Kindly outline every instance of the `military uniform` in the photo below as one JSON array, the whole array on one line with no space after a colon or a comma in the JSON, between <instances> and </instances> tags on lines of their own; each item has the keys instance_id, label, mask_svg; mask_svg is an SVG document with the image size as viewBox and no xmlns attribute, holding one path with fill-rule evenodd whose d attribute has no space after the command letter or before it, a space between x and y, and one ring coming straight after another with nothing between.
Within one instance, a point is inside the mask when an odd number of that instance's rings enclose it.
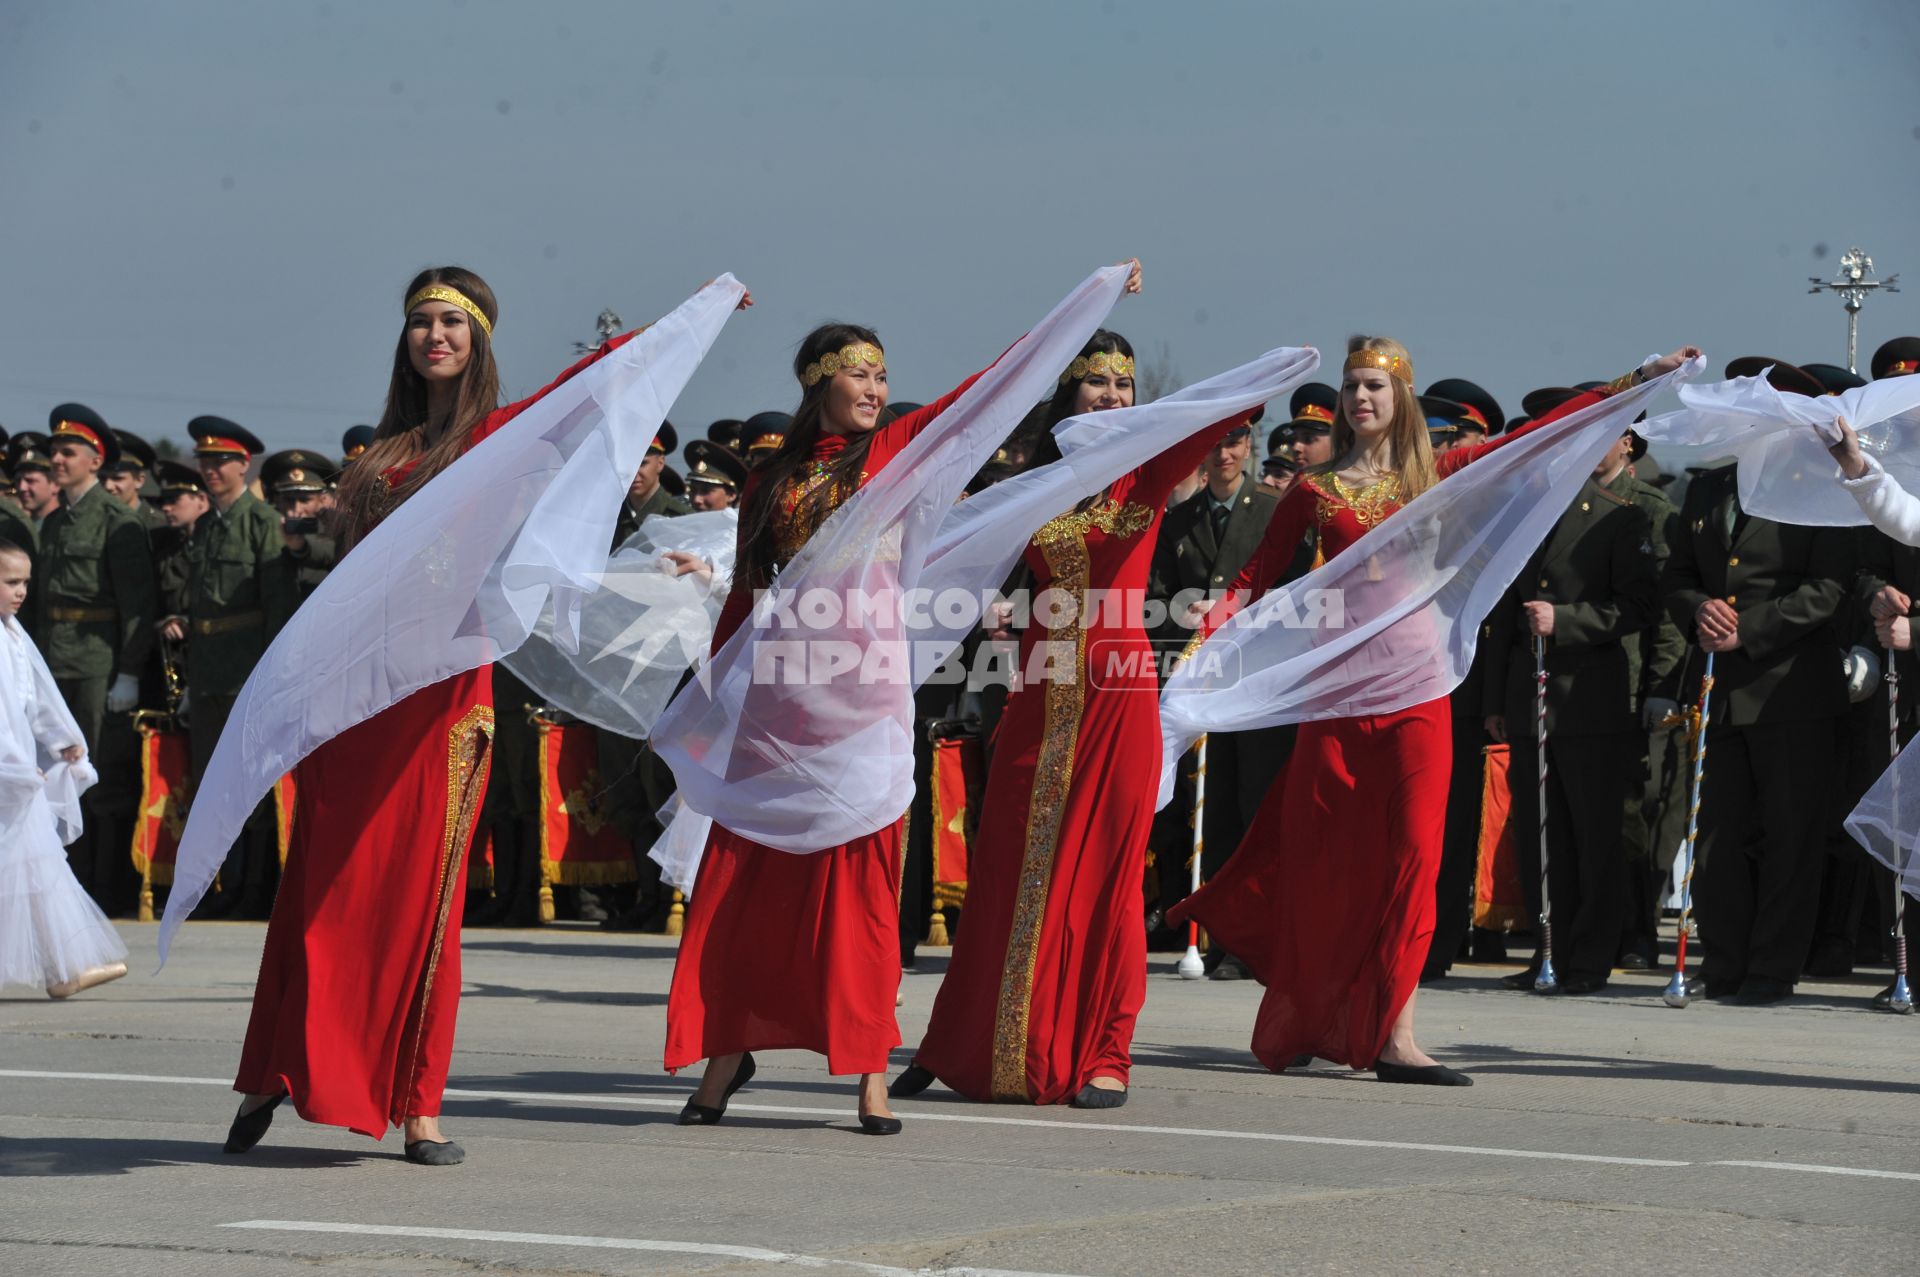
<instances>
[{"instance_id":1,"label":"military uniform","mask_svg":"<svg viewBox=\"0 0 1920 1277\"><path fill-rule=\"evenodd\" d=\"M260 478L263 487L279 509L283 498L295 500L324 493L338 477L338 471L327 458L305 450L295 449L273 454L263 464ZM290 546L284 548L288 570L294 579L297 601L302 602L313 593L339 560L338 539L316 532L303 533L303 545L297 550Z\"/></svg>"},{"instance_id":2,"label":"military uniform","mask_svg":"<svg viewBox=\"0 0 1920 1277\"><path fill-rule=\"evenodd\" d=\"M1651 626L1625 641L1636 710L1641 719L1622 835L1627 868L1626 910L1621 940L1623 964L1639 970L1658 966L1657 925L1673 863L1684 833L1689 755L1685 729L1649 721L1646 707L1676 683L1688 650L1686 639L1662 606ZM1664 573L1678 516L1665 491L1624 468L1604 488L1628 500L1647 514L1657 576Z\"/></svg>"},{"instance_id":3,"label":"military uniform","mask_svg":"<svg viewBox=\"0 0 1920 1277\"><path fill-rule=\"evenodd\" d=\"M1653 624L1659 603L1654 547L1647 512L1589 479L1489 619L1483 712L1504 717L1509 745L1512 825L1530 915L1540 913L1540 792L1536 661L1521 601L1536 600L1553 604L1553 633L1545 641L1547 755L1546 830L1554 961L1563 989L1582 993L1605 984L1614 965L1626 899L1625 863L1619 841L1639 723L1627 640Z\"/></svg>"},{"instance_id":4,"label":"military uniform","mask_svg":"<svg viewBox=\"0 0 1920 1277\"><path fill-rule=\"evenodd\" d=\"M217 501L198 519L187 546L188 590L186 675L193 777L196 785L207 766L241 688L279 630L293 614L297 600L276 510L244 489L223 512ZM231 910L236 903L249 914L262 914L270 908L278 864L272 805L264 800L250 818L222 873L220 898L209 907L211 914ZM190 423L198 457L250 457L262 449L257 440L232 422L203 416Z\"/></svg>"},{"instance_id":5,"label":"military uniform","mask_svg":"<svg viewBox=\"0 0 1920 1277\"><path fill-rule=\"evenodd\" d=\"M1184 598L1226 591L1260 544L1280 497L1249 470L1226 501L1216 501L1207 485L1172 507L1164 518L1149 570L1147 599L1169 613L1150 635L1163 660L1184 650L1195 632L1183 623ZM1202 876L1210 879L1236 850L1247 827L1291 753L1296 730L1293 724L1244 732L1210 734L1207 743L1207 799L1204 809ZM1162 912L1186 896L1190 887L1192 756L1182 762L1181 793L1156 817L1151 834L1158 880L1158 902ZM1311 537L1304 539L1280 584L1296 579L1310 567L1315 551Z\"/></svg>"},{"instance_id":6,"label":"military uniform","mask_svg":"<svg viewBox=\"0 0 1920 1277\"><path fill-rule=\"evenodd\" d=\"M85 831L67 851L77 877L109 914L125 912L136 884L126 850L130 833L127 792L138 776L127 776L118 751L104 748L124 730L131 730L128 711L109 712L110 689L124 676L136 686L152 644L156 599L147 535L138 518L96 481L75 499L65 492L40 531L42 591L37 601L38 641L48 665L100 771L102 780L84 798ZM70 440L92 447L110 464L118 448L107 425L83 405L65 404L53 410L51 435L57 446Z\"/></svg>"},{"instance_id":7,"label":"military uniform","mask_svg":"<svg viewBox=\"0 0 1920 1277\"><path fill-rule=\"evenodd\" d=\"M1853 540L1849 530L1785 525L1747 515L1739 506L1734 465L1704 472L1688 486L1663 584L1669 613L1682 632L1697 641L1696 612L1710 598L1726 600L1738 615L1741 646L1717 657L1700 819L1702 861L1694 879L1708 995L1767 1002L1783 995L1797 980L1811 940L1826 812L1810 795L1824 795L1832 779L1837 721L1847 708L1841 649L1833 622L1853 573ZM1698 695L1697 668L1679 690L1685 702Z\"/></svg>"}]
</instances>

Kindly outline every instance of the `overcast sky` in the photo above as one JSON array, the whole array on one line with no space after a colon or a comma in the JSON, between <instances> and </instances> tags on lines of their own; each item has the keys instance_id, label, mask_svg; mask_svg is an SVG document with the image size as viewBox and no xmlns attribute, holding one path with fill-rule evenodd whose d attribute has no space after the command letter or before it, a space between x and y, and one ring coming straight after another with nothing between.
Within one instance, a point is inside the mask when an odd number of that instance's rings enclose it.
<instances>
[{"instance_id":1,"label":"overcast sky","mask_svg":"<svg viewBox=\"0 0 1920 1277\"><path fill-rule=\"evenodd\" d=\"M378 415L407 279L422 266L456 261L484 274L502 300L496 345L509 392L530 392L563 366L604 305L637 326L726 269L749 283L761 305L733 321L672 415L684 429L798 400L787 362L804 331L827 317L870 323L884 334L896 399L926 400L987 362L1091 268L1134 254L1146 262L1146 295L1123 302L1112 323L1193 381L1279 344L1314 344L1336 362L1349 332L1387 332L1411 347L1420 385L1454 374L1481 381L1514 412L1526 388L1619 373L1650 352L1697 341L1719 366L1740 353L1844 362L1841 304L1805 292L1855 242L1913 285L1865 310L1861 359L1889 335L1920 332L1920 3L1492 3L864 3L257 3L3 0L0 24L0 425L40 430L53 403L78 398L126 430L183 441L185 421L205 411L236 418L273 445L336 448L343 428Z\"/></svg>"}]
</instances>

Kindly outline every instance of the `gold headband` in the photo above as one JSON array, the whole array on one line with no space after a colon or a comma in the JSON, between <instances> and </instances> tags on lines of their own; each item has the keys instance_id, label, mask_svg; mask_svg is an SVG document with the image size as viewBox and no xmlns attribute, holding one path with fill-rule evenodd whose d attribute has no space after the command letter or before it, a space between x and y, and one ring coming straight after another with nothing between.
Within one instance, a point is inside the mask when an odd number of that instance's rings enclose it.
<instances>
[{"instance_id":1,"label":"gold headband","mask_svg":"<svg viewBox=\"0 0 1920 1277\"><path fill-rule=\"evenodd\" d=\"M1083 355L1076 358L1059 380L1063 386L1071 380L1081 380L1091 375L1110 375L1116 377L1132 377L1136 369L1133 358L1117 352L1097 352L1090 356Z\"/></svg>"},{"instance_id":2,"label":"gold headband","mask_svg":"<svg viewBox=\"0 0 1920 1277\"><path fill-rule=\"evenodd\" d=\"M1398 355L1390 355L1383 351L1371 349L1361 349L1350 353L1344 365L1345 369L1372 368L1383 370L1398 378L1410 386L1414 383L1410 360Z\"/></svg>"},{"instance_id":3,"label":"gold headband","mask_svg":"<svg viewBox=\"0 0 1920 1277\"><path fill-rule=\"evenodd\" d=\"M822 380L844 370L849 372L862 362L877 369L883 369L885 365L884 351L870 343L861 342L846 346L836 352L828 352L818 361L807 366L800 378L804 388L810 389Z\"/></svg>"},{"instance_id":4,"label":"gold headband","mask_svg":"<svg viewBox=\"0 0 1920 1277\"><path fill-rule=\"evenodd\" d=\"M492 337L492 323L478 305L458 290L444 284L436 284L423 287L408 298L404 309L408 315L424 301L440 301L452 304L463 310L478 324L488 337Z\"/></svg>"}]
</instances>

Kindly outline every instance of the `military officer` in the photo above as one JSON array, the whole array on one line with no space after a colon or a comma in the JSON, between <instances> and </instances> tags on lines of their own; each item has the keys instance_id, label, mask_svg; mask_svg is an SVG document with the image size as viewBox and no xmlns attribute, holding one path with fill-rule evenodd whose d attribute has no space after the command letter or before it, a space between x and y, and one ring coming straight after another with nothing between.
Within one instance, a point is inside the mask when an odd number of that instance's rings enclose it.
<instances>
[{"instance_id":1,"label":"military officer","mask_svg":"<svg viewBox=\"0 0 1920 1277\"><path fill-rule=\"evenodd\" d=\"M252 459L265 449L248 430L222 417L204 416L191 420L188 430L210 507L196 522L188 545L189 601L186 614L166 617L160 632L171 641L187 640L187 698L193 778L198 784L244 682L296 605L296 592L276 512L249 491L247 473ZM207 913L263 917L269 912L278 873L271 804L260 804L221 873L221 890Z\"/></svg>"},{"instance_id":2,"label":"military officer","mask_svg":"<svg viewBox=\"0 0 1920 1277\"><path fill-rule=\"evenodd\" d=\"M15 500L27 517L37 535L49 514L58 506L59 490L53 480L50 453L51 442L46 435L38 432L23 432L12 436L8 443L7 463L15 484Z\"/></svg>"},{"instance_id":3,"label":"military officer","mask_svg":"<svg viewBox=\"0 0 1920 1277\"><path fill-rule=\"evenodd\" d=\"M729 509L737 501L747 473L746 463L726 447L704 440L694 440L687 445L685 453L689 468L687 476L692 509L702 512Z\"/></svg>"},{"instance_id":4,"label":"military officer","mask_svg":"<svg viewBox=\"0 0 1920 1277\"><path fill-rule=\"evenodd\" d=\"M650 444L643 460L630 484L628 495L619 512L613 545L617 548L649 517L656 514L681 515L691 512L692 507L663 488L661 481L667 458L678 446L677 433L671 422L663 421Z\"/></svg>"},{"instance_id":5,"label":"military officer","mask_svg":"<svg viewBox=\"0 0 1920 1277\"><path fill-rule=\"evenodd\" d=\"M262 463L261 482L279 515L290 568L294 575L298 599L303 602L317 587L338 560L338 541L322 531L322 514L339 471L328 458L309 450L295 449L272 454Z\"/></svg>"},{"instance_id":6,"label":"military officer","mask_svg":"<svg viewBox=\"0 0 1920 1277\"><path fill-rule=\"evenodd\" d=\"M1639 713L1628 641L1653 625L1660 604L1651 518L1627 496L1602 485L1601 478L1619 479L1612 457L1601 462L1490 617L1481 699L1489 736L1509 744L1514 839L1530 914L1540 913L1540 806L1535 639L1545 641L1547 757L1546 830L1554 957L1560 993L1585 995L1606 986L1618 951L1627 900L1626 864L1621 845L1622 816L1632 787L1630 770L1639 747ZM1541 960L1537 953L1526 971L1507 979L1508 988L1531 988ZM1527 405L1534 416L1580 393L1570 389L1545 406Z\"/></svg>"},{"instance_id":7,"label":"military officer","mask_svg":"<svg viewBox=\"0 0 1920 1277\"><path fill-rule=\"evenodd\" d=\"M1915 631L1920 628L1920 548L1904 545L1869 527L1861 548L1862 564L1855 588L1856 597L1866 604L1874 640L1884 653L1892 652L1898 678L1908 694L1900 698L1899 737L1904 748L1920 726L1920 670L1920 660L1916 660ZM1874 380L1920 373L1920 337L1900 337L1883 344L1874 354L1870 366ZM1892 902L1897 888L1889 871L1875 863L1871 868L1873 897L1881 935L1890 934L1893 915ZM1910 907L1905 912L1905 926L1910 952L1920 953L1920 908ZM1893 988L1891 983L1872 997L1872 1005L1882 1010L1890 1007Z\"/></svg>"},{"instance_id":8,"label":"military officer","mask_svg":"<svg viewBox=\"0 0 1920 1277\"><path fill-rule=\"evenodd\" d=\"M1483 443L1490 435L1499 435L1506 427L1504 412L1493 397L1475 382L1461 378L1448 378L1433 382L1419 400L1429 419L1429 435L1436 452Z\"/></svg>"},{"instance_id":9,"label":"military officer","mask_svg":"<svg viewBox=\"0 0 1920 1277\"><path fill-rule=\"evenodd\" d=\"M86 829L68 853L77 875L108 913L124 912L136 887L126 849L126 792L138 778L110 774L112 760L104 749L110 717L116 727L131 727L127 715L138 705L140 676L153 641L155 587L146 531L133 513L112 498L99 481L100 469L118 458L118 442L104 419L84 405L68 402L50 413L50 465L60 499L41 527L40 550L46 590L37 597L41 650L103 776L86 797Z\"/></svg>"},{"instance_id":10,"label":"military officer","mask_svg":"<svg viewBox=\"0 0 1920 1277\"><path fill-rule=\"evenodd\" d=\"M742 432L743 456L750 468L777 450L784 442L791 425L791 416L785 412L769 411L753 415L745 421Z\"/></svg>"},{"instance_id":11,"label":"military officer","mask_svg":"<svg viewBox=\"0 0 1920 1277\"><path fill-rule=\"evenodd\" d=\"M1755 1006L1787 998L1798 979L1812 939L1827 811L1809 795L1824 795L1833 781L1838 721L1848 706L1841 645L1834 621L1854 572L1855 543L1850 530L1786 525L1748 515L1739 504L1735 464L1704 471L1687 488L1663 584L1667 607L1676 625L1717 662L1700 817L1702 836L1695 890L1704 954L1701 971L1707 996ZM1777 362L1768 380L1779 390L1813 396L1823 393L1818 381L1791 365ZM1697 693L1698 675L1690 668L1683 700Z\"/></svg>"},{"instance_id":12,"label":"military officer","mask_svg":"<svg viewBox=\"0 0 1920 1277\"><path fill-rule=\"evenodd\" d=\"M115 430L114 434L119 445L119 457L112 463L101 468L101 481L111 495L133 512L150 532L164 526L164 521L155 508L144 501L142 494L149 474L157 459L154 448L139 436L127 431Z\"/></svg>"},{"instance_id":13,"label":"military officer","mask_svg":"<svg viewBox=\"0 0 1920 1277\"><path fill-rule=\"evenodd\" d=\"M743 433L746 423L737 419L719 419L709 425L706 435L707 440L720 446L739 456L743 446Z\"/></svg>"},{"instance_id":14,"label":"military officer","mask_svg":"<svg viewBox=\"0 0 1920 1277\"><path fill-rule=\"evenodd\" d=\"M361 424L351 427L342 434L341 449L343 458L342 468L356 460L374 441L377 434L373 426Z\"/></svg>"}]
</instances>

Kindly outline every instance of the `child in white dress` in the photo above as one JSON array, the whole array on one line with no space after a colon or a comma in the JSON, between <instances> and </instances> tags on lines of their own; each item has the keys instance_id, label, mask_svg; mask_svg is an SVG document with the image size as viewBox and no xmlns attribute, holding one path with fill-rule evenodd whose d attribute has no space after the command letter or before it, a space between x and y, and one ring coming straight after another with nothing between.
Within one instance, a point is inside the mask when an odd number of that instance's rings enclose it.
<instances>
[{"instance_id":1,"label":"child in white dress","mask_svg":"<svg viewBox=\"0 0 1920 1277\"><path fill-rule=\"evenodd\" d=\"M80 794L98 779L86 757L81 735L35 645L16 617L25 599L31 563L20 547L0 539L0 985L21 984L45 987L49 995L59 999L125 975L127 950L108 919L75 879L62 847L81 833Z\"/></svg>"}]
</instances>

